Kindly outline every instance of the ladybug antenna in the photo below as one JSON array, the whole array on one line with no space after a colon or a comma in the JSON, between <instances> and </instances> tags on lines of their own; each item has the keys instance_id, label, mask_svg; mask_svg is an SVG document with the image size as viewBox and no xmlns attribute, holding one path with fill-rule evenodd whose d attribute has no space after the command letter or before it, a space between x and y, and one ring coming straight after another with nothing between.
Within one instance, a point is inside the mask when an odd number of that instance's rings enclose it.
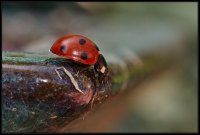
<instances>
[{"instance_id":1,"label":"ladybug antenna","mask_svg":"<svg viewBox=\"0 0 200 135\"><path fill-rule=\"evenodd\" d=\"M107 64L105 59L103 55L101 54L100 54L97 62L94 66L94 67L97 72L101 72L103 75L107 69Z\"/></svg>"}]
</instances>

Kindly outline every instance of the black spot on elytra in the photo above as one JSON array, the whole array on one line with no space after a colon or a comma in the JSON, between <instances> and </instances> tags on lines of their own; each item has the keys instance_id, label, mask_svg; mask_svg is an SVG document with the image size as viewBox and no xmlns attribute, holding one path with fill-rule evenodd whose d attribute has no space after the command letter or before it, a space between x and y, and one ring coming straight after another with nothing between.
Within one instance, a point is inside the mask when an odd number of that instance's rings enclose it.
<instances>
[{"instance_id":1,"label":"black spot on elytra","mask_svg":"<svg viewBox=\"0 0 200 135\"><path fill-rule=\"evenodd\" d=\"M82 51L81 58L81 59L86 60L87 58L87 53L83 52Z\"/></svg>"},{"instance_id":2,"label":"black spot on elytra","mask_svg":"<svg viewBox=\"0 0 200 135\"><path fill-rule=\"evenodd\" d=\"M80 39L79 41L80 45L84 45L86 42L86 40L84 39Z\"/></svg>"},{"instance_id":3,"label":"black spot on elytra","mask_svg":"<svg viewBox=\"0 0 200 135\"><path fill-rule=\"evenodd\" d=\"M63 45L61 45L60 50L62 52L66 51L65 50L65 46Z\"/></svg>"}]
</instances>

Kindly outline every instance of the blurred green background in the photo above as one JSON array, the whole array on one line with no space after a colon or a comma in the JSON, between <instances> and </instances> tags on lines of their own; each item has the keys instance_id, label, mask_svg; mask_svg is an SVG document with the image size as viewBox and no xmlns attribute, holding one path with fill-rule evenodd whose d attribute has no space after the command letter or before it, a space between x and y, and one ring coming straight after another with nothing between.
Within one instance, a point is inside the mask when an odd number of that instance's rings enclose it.
<instances>
[{"instance_id":1,"label":"blurred green background","mask_svg":"<svg viewBox=\"0 0 200 135\"><path fill-rule=\"evenodd\" d=\"M110 126L109 131L126 132L197 132L198 121L197 94L198 93L197 86L197 27L197 2L136 2L46 2L4 2L2 4L2 45L3 51L17 51L40 52L46 53L56 39L68 33L81 34L91 38L99 47L102 53L108 61L113 61L123 63L123 56L129 54L130 57L134 55L139 55L158 48L162 49L174 44L182 45L185 49L182 55L182 61L178 61L178 66L174 69L158 77L151 82L143 85L139 89L137 95L130 99L127 105L127 112L122 116L118 122Z\"/></svg>"}]
</instances>

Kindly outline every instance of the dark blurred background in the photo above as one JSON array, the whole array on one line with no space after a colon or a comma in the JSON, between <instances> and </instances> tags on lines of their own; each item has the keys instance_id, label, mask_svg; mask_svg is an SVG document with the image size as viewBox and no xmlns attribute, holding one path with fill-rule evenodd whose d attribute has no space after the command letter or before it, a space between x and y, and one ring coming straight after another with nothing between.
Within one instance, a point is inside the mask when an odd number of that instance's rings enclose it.
<instances>
[{"instance_id":1,"label":"dark blurred background","mask_svg":"<svg viewBox=\"0 0 200 135\"><path fill-rule=\"evenodd\" d=\"M123 63L121 59L123 55L136 56L144 52L166 47L173 44L180 44L187 48L181 57L184 58L179 62L179 66L171 71L166 73L143 85L138 88L139 92L135 93L134 98L130 98L126 108L128 108L125 114L115 124L111 125L108 131L127 132L197 132L197 121L198 117L197 98L197 12L197 3L193 2L150 2L117 2L113 3L107 2L25 2L3 2L2 3L2 47L3 51L16 51L39 52L47 53L54 41L61 36L71 33L84 35L90 38L97 43L102 53L108 61Z\"/></svg>"}]
</instances>

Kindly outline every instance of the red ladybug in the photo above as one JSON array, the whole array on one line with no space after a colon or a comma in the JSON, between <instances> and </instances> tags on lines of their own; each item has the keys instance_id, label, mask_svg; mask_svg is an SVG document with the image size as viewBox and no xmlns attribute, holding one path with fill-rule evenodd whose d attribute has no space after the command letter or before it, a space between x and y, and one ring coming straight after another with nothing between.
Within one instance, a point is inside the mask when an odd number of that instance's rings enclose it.
<instances>
[{"instance_id":1,"label":"red ladybug","mask_svg":"<svg viewBox=\"0 0 200 135\"><path fill-rule=\"evenodd\" d=\"M87 38L83 36L79 35L65 35L57 40L53 45L50 50L53 53L59 56L61 56L67 59L72 60L78 63L88 65L94 65L94 67L96 71L104 74L107 68L107 64L103 55L99 53L99 49L94 42Z\"/></svg>"}]
</instances>

